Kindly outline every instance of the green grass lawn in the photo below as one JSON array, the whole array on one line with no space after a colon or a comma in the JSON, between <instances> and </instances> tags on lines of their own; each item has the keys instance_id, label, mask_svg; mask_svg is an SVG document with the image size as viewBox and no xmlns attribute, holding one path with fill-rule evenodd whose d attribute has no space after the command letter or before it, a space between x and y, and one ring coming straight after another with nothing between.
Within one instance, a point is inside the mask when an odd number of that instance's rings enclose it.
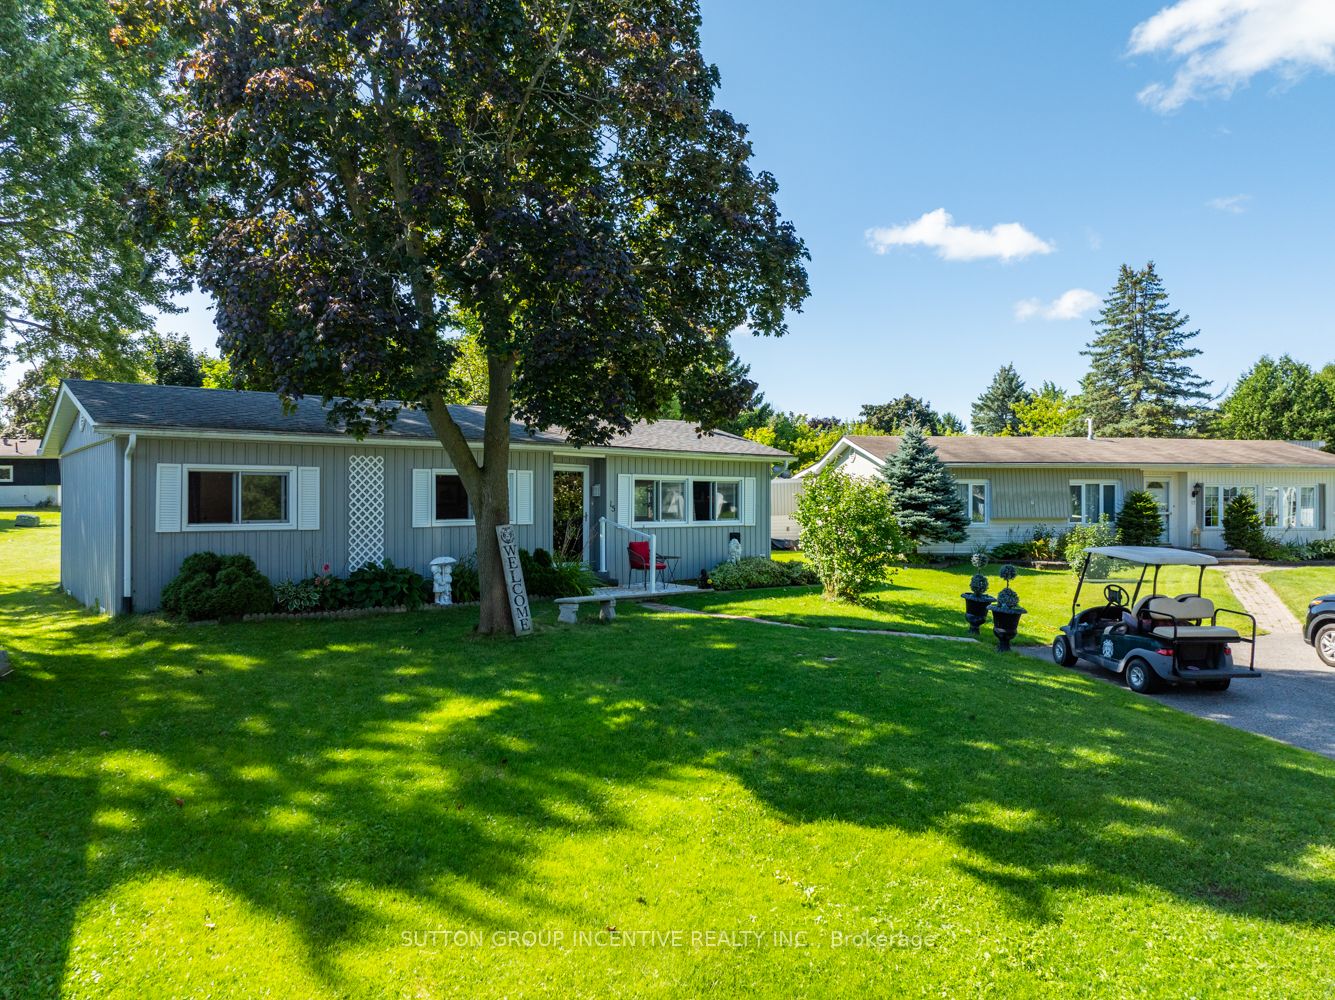
<instances>
[{"instance_id":1,"label":"green grass lawn","mask_svg":"<svg viewBox=\"0 0 1335 1000\"><path fill-rule=\"evenodd\" d=\"M818 587L723 592L672 598L671 603L684 607L806 625L889 629L933 634L968 635L961 595L967 589L973 568L967 564L947 568L903 567L888 582L871 591L862 604L825 601ZM1069 621L1076 578L1067 570L1035 570L1021 567L1013 585L1026 611L1017 640L1020 644L1050 644L1059 626ZM1172 596L1196 589L1197 573L1192 568L1170 567L1161 571L1159 591ZM1219 570L1207 570L1204 579L1204 594L1221 607L1242 609ZM1082 594L1082 607L1099 600L1105 583L1087 584ZM999 564L986 567L994 596L1003 584L997 576ZM1134 594L1137 574L1119 582L1129 594ZM791 560L799 553L775 553Z\"/></svg>"},{"instance_id":2,"label":"green grass lawn","mask_svg":"<svg viewBox=\"0 0 1335 1000\"><path fill-rule=\"evenodd\" d=\"M1335 566L1310 566L1272 570L1264 573L1262 579L1270 586L1301 622L1305 621L1309 603L1314 598L1335 592Z\"/></svg>"},{"instance_id":3,"label":"green grass lawn","mask_svg":"<svg viewBox=\"0 0 1335 1000\"><path fill-rule=\"evenodd\" d=\"M610 626L557 627L551 605L538 606L539 633L527 640L476 640L471 610L350 620L219 626L109 620L74 609L55 591L55 529L17 529L0 513L0 634L19 671L0 686L0 997L29 997L860 996L1330 996L1335 982L1335 762L1182 714L1084 675L970 644L903 641L629 610ZM530 948L509 933L547 934Z\"/></svg>"}]
</instances>

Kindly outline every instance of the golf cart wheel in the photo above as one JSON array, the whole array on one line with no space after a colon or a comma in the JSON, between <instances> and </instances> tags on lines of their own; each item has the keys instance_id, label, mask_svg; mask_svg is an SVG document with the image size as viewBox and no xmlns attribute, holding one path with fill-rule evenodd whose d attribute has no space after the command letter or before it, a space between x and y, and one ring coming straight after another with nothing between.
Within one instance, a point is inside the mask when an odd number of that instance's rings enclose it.
<instances>
[{"instance_id":1,"label":"golf cart wheel","mask_svg":"<svg viewBox=\"0 0 1335 1000\"><path fill-rule=\"evenodd\" d=\"M1335 624L1329 624L1321 627L1315 635L1314 646L1319 657L1326 666L1335 667Z\"/></svg>"},{"instance_id":2,"label":"golf cart wheel","mask_svg":"<svg viewBox=\"0 0 1335 1000\"><path fill-rule=\"evenodd\" d=\"M1225 691L1229 689L1231 682L1231 678L1224 678L1213 680L1200 682L1198 686L1203 690L1212 691Z\"/></svg>"},{"instance_id":3,"label":"golf cart wheel","mask_svg":"<svg viewBox=\"0 0 1335 1000\"><path fill-rule=\"evenodd\" d=\"M1053 639L1052 648L1052 656L1054 663L1066 667L1070 667L1076 664L1078 657L1072 652L1069 638L1064 635L1060 635Z\"/></svg>"},{"instance_id":4,"label":"golf cart wheel","mask_svg":"<svg viewBox=\"0 0 1335 1000\"><path fill-rule=\"evenodd\" d=\"M1124 677L1128 688L1137 694L1147 694L1158 690L1160 686L1158 676L1146 661L1140 658L1133 658L1127 662L1124 672Z\"/></svg>"}]
</instances>

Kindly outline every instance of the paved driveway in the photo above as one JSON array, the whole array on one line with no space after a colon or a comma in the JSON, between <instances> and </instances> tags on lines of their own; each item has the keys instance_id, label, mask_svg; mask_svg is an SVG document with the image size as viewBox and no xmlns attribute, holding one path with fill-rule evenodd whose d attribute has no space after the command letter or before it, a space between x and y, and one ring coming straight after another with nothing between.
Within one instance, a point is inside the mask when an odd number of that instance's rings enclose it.
<instances>
[{"instance_id":1,"label":"paved driveway","mask_svg":"<svg viewBox=\"0 0 1335 1000\"><path fill-rule=\"evenodd\" d=\"M1185 712L1290 743L1335 759L1335 669L1324 666L1298 633L1286 632L1258 637L1255 663L1264 676L1258 679L1235 679L1227 692L1206 692L1186 684L1171 691L1148 696ZM1122 683L1117 676L1081 661L1077 668L1111 683ZM1023 652L1050 658L1050 651L1031 646ZM1234 649L1245 656L1245 649Z\"/></svg>"}]
</instances>

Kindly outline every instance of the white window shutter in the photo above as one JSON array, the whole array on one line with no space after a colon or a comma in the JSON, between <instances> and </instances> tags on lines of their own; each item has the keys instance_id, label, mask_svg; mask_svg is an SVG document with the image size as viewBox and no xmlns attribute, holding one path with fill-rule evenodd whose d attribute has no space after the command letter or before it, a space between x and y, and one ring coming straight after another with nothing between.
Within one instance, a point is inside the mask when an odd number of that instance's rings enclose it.
<instances>
[{"instance_id":1,"label":"white window shutter","mask_svg":"<svg viewBox=\"0 0 1335 1000\"><path fill-rule=\"evenodd\" d=\"M431 527L433 519L433 504L434 494L433 470L416 468L412 470L412 527L417 528Z\"/></svg>"},{"instance_id":2,"label":"white window shutter","mask_svg":"<svg viewBox=\"0 0 1335 1000\"><path fill-rule=\"evenodd\" d=\"M318 530L320 526L320 469L316 467L302 467L297 470L297 526L299 530Z\"/></svg>"},{"instance_id":3,"label":"white window shutter","mask_svg":"<svg viewBox=\"0 0 1335 1000\"><path fill-rule=\"evenodd\" d=\"M742 500L741 523L746 526L751 526L755 524L755 513L757 480L753 478L742 479Z\"/></svg>"},{"instance_id":4,"label":"white window shutter","mask_svg":"<svg viewBox=\"0 0 1335 1000\"><path fill-rule=\"evenodd\" d=\"M517 519L517 474L515 470L509 470L507 473L507 487L508 507L507 522L511 524L515 524L519 523Z\"/></svg>"},{"instance_id":5,"label":"white window shutter","mask_svg":"<svg viewBox=\"0 0 1335 1000\"><path fill-rule=\"evenodd\" d=\"M512 523L519 525L531 525L534 519L533 512L533 472L529 470L521 470L511 473L514 484L512 495L514 499L512 507Z\"/></svg>"},{"instance_id":6,"label":"white window shutter","mask_svg":"<svg viewBox=\"0 0 1335 1000\"><path fill-rule=\"evenodd\" d=\"M182 466L178 464L159 464L156 469L156 532L180 532L182 524Z\"/></svg>"},{"instance_id":7,"label":"white window shutter","mask_svg":"<svg viewBox=\"0 0 1335 1000\"><path fill-rule=\"evenodd\" d=\"M618 490L617 499L616 522L623 525L630 525L632 518L634 499L634 479L632 475L623 474L618 476Z\"/></svg>"}]
</instances>

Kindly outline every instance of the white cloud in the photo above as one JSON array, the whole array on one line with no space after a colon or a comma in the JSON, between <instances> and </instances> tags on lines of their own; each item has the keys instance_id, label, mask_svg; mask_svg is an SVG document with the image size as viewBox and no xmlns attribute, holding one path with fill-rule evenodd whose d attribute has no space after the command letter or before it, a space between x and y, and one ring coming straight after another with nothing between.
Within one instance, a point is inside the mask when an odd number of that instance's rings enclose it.
<instances>
[{"instance_id":1,"label":"white cloud","mask_svg":"<svg viewBox=\"0 0 1335 1000\"><path fill-rule=\"evenodd\" d=\"M1099 305L1101 300L1098 295L1087 289L1075 288L1067 291L1055 299L1046 303L1036 298L1023 299L1015 304L1014 311L1016 320L1024 321L1037 317L1047 320L1070 320L1079 318Z\"/></svg>"},{"instance_id":2,"label":"white cloud","mask_svg":"<svg viewBox=\"0 0 1335 1000\"><path fill-rule=\"evenodd\" d=\"M1179 0L1133 28L1128 47L1130 55L1167 54L1179 64L1171 82L1150 84L1137 95L1143 103L1161 112L1173 111L1191 100L1218 94L1225 96L1260 72L1273 71L1290 83L1312 69L1335 73L1335 4L1328 0Z\"/></svg>"},{"instance_id":3,"label":"white cloud","mask_svg":"<svg viewBox=\"0 0 1335 1000\"><path fill-rule=\"evenodd\" d=\"M943 208L926 213L916 220L900 226L871 228L866 231L866 240L876 253L883 254L896 246L921 246L933 248L942 259L964 261L991 258L1006 261L1021 259L1033 254L1047 254L1056 249L1052 244L1041 239L1018 223L999 224L985 230L954 224L950 214Z\"/></svg>"},{"instance_id":4,"label":"white cloud","mask_svg":"<svg viewBox=\"0 0 1335 1000\"><path fill-rule=\"evenodd\" d=\"M1251 199L1251 195L1245 194L1238 194L1213 198L1206 202L1207 207L1223 212L1234 214L1241 214L1245 212Z\"/></svg>"}]
</instances>

